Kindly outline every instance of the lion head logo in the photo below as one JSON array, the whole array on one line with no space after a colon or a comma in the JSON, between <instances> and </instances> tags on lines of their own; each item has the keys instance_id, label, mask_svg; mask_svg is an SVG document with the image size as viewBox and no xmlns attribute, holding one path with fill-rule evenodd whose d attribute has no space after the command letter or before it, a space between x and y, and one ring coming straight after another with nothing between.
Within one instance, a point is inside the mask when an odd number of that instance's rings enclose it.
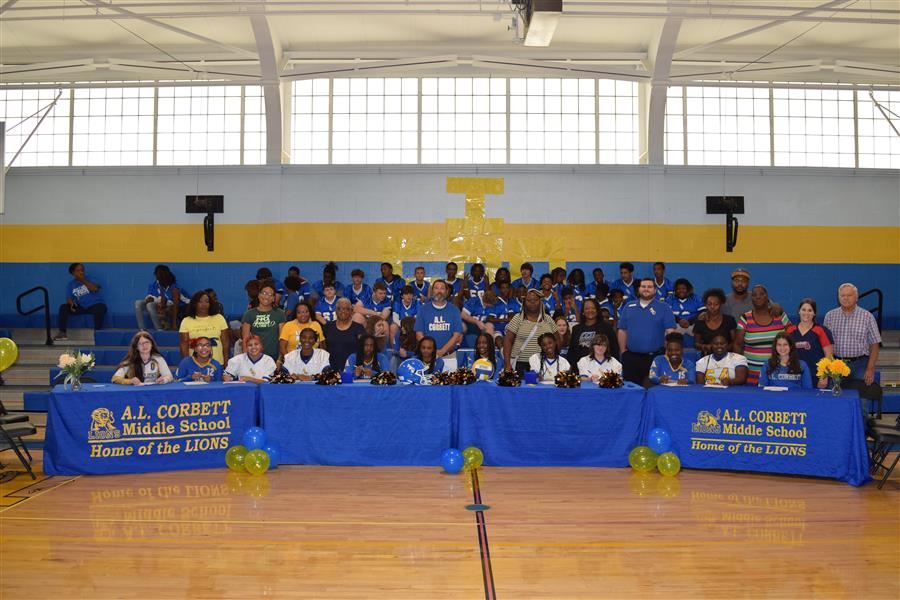
<instances>
[{"instance_id":1,"label":"lion head logo","mask_svg":"<svg viewBox=\"0 0 900 600\"><path fill-rule=\"evenodd\" d=\"M717 426L720 418L721 412L720 408L714 416L708 411L702 411L698 414L697 421L701 424L708 427L713 427Z\"/></svg>"},{"instance_id":2,"label":"lion head logo","mask_svg":"<svg viewBox=\"0 0 900 600\"><path fill-rule=\"evenodd\" d=\"M105 407L101 407L91 411L91 424L89 432L89 439L108 439L120 437L120 432L114 425L115 419L112 411Z\"/></svg>"}]
</instances>

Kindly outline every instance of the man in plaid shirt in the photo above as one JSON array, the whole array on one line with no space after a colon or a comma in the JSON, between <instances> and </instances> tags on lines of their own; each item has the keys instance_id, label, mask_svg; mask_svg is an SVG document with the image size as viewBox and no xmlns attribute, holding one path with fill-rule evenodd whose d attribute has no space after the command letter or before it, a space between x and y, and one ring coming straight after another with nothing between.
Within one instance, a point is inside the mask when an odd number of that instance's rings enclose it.
<instances>
[{"instance_id":1,"label":"man in plaid shirt","mask_svg":"<svg viewBox=\"0 0 900 600\"><path fill-rule=\"evenodd\" d=\"M882 340L875 319L871 313L858 306L858 289L852 284L844 283L838 289L840 307L833 309L826 314L823 325L832 332L834 339L834 352L836 357L844 360L852 370L845 386L850 389L858 389L860 397L877 401L879 409L879 417L881 412L882 388L875 381L875 368L879 352L879 345Z\"/></svg>"}]
</instances>

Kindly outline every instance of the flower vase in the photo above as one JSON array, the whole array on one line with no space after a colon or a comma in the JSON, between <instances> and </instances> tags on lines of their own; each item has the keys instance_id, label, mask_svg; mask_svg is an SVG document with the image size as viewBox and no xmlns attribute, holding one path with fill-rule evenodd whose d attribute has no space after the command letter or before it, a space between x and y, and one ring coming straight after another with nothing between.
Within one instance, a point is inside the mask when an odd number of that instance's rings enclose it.
<instances>
[{"instance_id":1,"label":"flower vase","mask_svg":"<svg viewBox=\"0 0 900 600\"><path fill-rule=\"evenodd\" d=\"M82 388L82 383L79 375L69 374L64 381L64 385L68 385L71 391L76 392L80 391Z\"/></svg>"},{"instance_id":2,"label":"flower vase","mask_svg":"<svg viewBox=\"0 0 900 600\"><path fill-rule=\"evenodd\" d=\"M831 391L833 396L840 396L842 392L841 383L841 377L832 377L832 386Z\"/></svg>"}]
</instances>

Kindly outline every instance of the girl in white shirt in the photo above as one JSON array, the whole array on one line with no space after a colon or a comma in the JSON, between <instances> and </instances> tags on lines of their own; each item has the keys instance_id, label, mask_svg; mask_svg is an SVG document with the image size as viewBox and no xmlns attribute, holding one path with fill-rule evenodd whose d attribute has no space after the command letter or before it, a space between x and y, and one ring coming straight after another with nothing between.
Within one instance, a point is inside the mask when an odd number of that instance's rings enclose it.
<instances>
[{"instance_id":1,"label":"girl in white shirt","mask_svg":"<svg viewBox=\"0 0 900 600\"><path fill-rule=\"evenodd\" d=\"M577 366L582 379L589 380L595 383L599 382L601 376L606 372L611 371L621 375L622 373L622 364L615 358L608 355L609 340L606 335L597 333L592 339L591 343L592 353L583 357L578 361Z\"/></svg>"},{"instance_id":2,"label":"girl in white shirt","mask_svg":"<svg viewBox=\"0 0 900 600\"><path fill-rule=\"evenodd\" d=\"M235 356L229 360L222 378L225 382L236 381L259 383L263 383L269 379L276 370L276 364L273 358L263 352L263 346L261 338L257 335L250 335L247 339L246 352Z\"/></svg>"},{"instance_id":3,"label":"girl in white shirt","mask_svg":"<svg viewBox=\"0 0 900 600\"><path fill-rule=\"evenodd\" d=\"M112 378L112 383L128 385L161 384L172 382L174 378L165 360L161 355L151 335L144 331L139 331L131 341L129 351Z\"/></svg>"},{"instance_id":4,"label":"girl in white shirt","mask_svg":"<svg viewBox=\"0 0 900 600\"><path fill-rule=\"evenodd\" d=\"M555 334L549 333L545 333L538 337L538 343L541 349L541 351L532 355L529 359L529 365L531 370L538 373L540 381L554 381L555 376L559 373L570 370L570 366L567 360L559 355L556 338Z\"/></svg>"},{"instance_id":5,"label":"girl in white shirt","mask_svg":"<svg viewBox=\"0 0 900 600\"><path fill-rule=\"evenodd\" d=\"M708 384L729 386L734 385L744 385L746 381L748 372L748 362L744 355L728 352L729 341L724 334L716 333L711 341L711 347L712 353L699 359L695 367L697 384Z\"/></svg>"},{"instance_id":6,"label":"girl in white shirt","mask_svg":"<svg viewBox=\"0 0 900 600\"><path fill-rule=\"evenodd\" d=\"M311 328L307 328L300 331L299 346L285 356L284 366L295 381L311 381L315 375L322 373L323 369L330 365L330 356L327 351L315 348L318 338L318 333Z\"/></svg>"}]
</instances>

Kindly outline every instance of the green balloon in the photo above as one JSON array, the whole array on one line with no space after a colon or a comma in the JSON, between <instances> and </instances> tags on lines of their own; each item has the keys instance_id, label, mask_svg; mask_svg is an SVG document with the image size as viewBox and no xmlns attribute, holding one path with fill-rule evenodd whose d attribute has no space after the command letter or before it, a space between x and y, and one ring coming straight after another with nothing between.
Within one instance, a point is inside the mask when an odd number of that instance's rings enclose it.
<instances>
[{"instance_id":1,"label":"green balloon","mask_svg":"<svg viewBox=\"0 0 900 600\"><path fill-rule=\"evenodd\" d=\"M649 472L656 468L658 455L646 446L638 446L631 451L628 458L630 466L637 472Z\"/></svg>"},{"instance_id":2,"label":"green balloon","mask_svg":"<svg viewBox=\"0 0 900 600\"><path fill-rule=\"evenodd\" d=\"M476 447L466 447L463 451L464 464L465 468L470 470L477 469L482 466L484 459L482 451Z\"/></svg>"},{"instance_id":3,"label":"green balloon","mask_svg":"<svg viewBox=\"0 0 900 600\"><path fill-rule=\"evenodd\" d=\"M261 475L267 471L270 465L270 459L267 453L263 450L259 449L255 449L248 452L244 461L244 468L252 475Z\"/></svg>"},{"instance_id":4,"label":"green balloon","mask_svg":"<svg viewBox=\"0 0 900 600\"><path fill-rule=\"evenodd\" d=\"M681 468L680 459L672 452L667 452L658 456L657 466L661 474L668 477L673 477L678 474Z\"/></svg>"},{"instance_id":5,"label":"green balloon","mask_svg":"<svg viewBox=\"0 0 900 600\"><path fill-rule=\"evenodd\" d=\"M244 468L245 458L248 452L247 448L242 445L236 445L228 449L225 456L225 462L229 469L238 472L244 472Z\"/></svg>"}]
</instances>

